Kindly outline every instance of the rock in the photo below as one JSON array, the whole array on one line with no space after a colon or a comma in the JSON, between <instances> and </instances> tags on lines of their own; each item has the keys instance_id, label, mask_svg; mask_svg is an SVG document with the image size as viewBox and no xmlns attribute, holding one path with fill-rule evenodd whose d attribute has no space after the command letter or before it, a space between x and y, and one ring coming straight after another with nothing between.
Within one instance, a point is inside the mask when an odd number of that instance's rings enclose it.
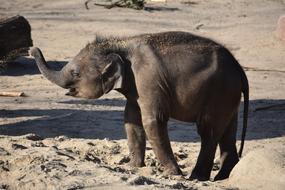
<instances>
[{"instance_id":1,"label":"rock","mask_svg":"<svg viewBox=\"0 0 285 190\"><path fill-rule=\"evenodd\" d=\"M30 163L30 164L37 165L43 164L46 160L47 161L44 157L45 156L41 155L39 156L33 157L35 158L31 160Z\"/></svg>"},{"instance_id":2,"label":"rock","mask_svg":"<svg viewBox=\"0 0 285 190\"><path fill-rule=\"evenodd\" d=\"M91 142L86 143L91 146L95 146L95 144Z\"/></svg>"},{"instance_id":3,"label":"rock","mask_svg":"<svg viewBox=\"0 0 285 190\"><path fill-rule=\"evenodd\" d=\"M228 182L229 182L231 186L237 187L241 189L253 189L266 190L268 189L283 190L285 186L285 175L284 171L285 167L285 152L281 153L274 150L261 148L256 150L249 152L246 156L242 158L232 171Z\"/></svg>"},{"instance_id":4,"label":"rock","mask_svg":"<svg viewBox=\"0 0 285 190\"><path fill-rule=\"evenodd\" d=\"M60 162L62 161L58 160L52 160L44 164L40 165L41 170L45 172L46 173L53 171L51 170L56 170L58 172L66 172L66 170L64 170L68 167L64 164Z\"/></svg>"},{"instance_id":5,"label":"rock","mask_svg":"<svg viewBox=\"0 0 285 190\"><path fill-rule=\"evenodd\" d=\"M125 156L121 157L120 155L119 161L114 164L118 164L121 165L129 162L130 160L129 156Z\"/></svg>"},{"instance_id":6,"label":"rock","mask_svg":"<svg viewBox=\"0 0 285 190\"><path fill-rule=\"evenodd\" d=\"M276 33L279 38L285 41L285 15L281 15L283 16L280 16L278 20L277 25Z\"/></svg>"},{"instance_id":7,"label":"rock","mask_svg":"<svg viewBox=\"0 0 285 190\"><path fill-rule=\"evenodd\" d=\"M57 150L56 153L57 154L61 156L64 156L68 158L68 159L75 160L75 158L71 155L69 154L73 154L71 152L64 150Z\"/></svg>"},{"instance_id":8,"label":"rock","mask_svg":"<svg viewBox=\"0 0 285 190\"><path fill-rule=\"evenodd\" d=\"M1 189L6 190L7 189L8 190L9 189L9 185L4 184L0 184L0 189L3 190Z\"/></svg>"},{"instance_id":9,"label":"rock","mask_svg":"<svg viewBox=\"0 0 285 190\"><path fill-rule=\"evenodd\" d=\"M83 175L83 172L79 170L75 169L76 170L72 170L68 175L72 176L76 176Z\"/></svg>"},{"instance_id":10,"label":"rock","mask_svg":"<svg viewBox=\"0 0 285 190\"><path fill-rule=\"evenodd\" d=\"M152 154L148 155L146 155L145 162L146 166L157 166L160 164L158 162Z\"/></svg>"},{"instance_id":11,"label":"rock","mask_svg":"<svg viewBox=\"0 0 285 190\"><path fill-rule=\"evenodd\" d=\"M100 164L101 162L101 160L97 157L94 155L90 153L87 153L84 158L84 159L88 161L92 161L93 163Z\"/></svg>"},{"instance_id":12,"label":"rock","mask_svg":"<svg viewBox=\"0 0 285 190\"><path fill-rule=\"evenodd\" d=\"M6 161L0 160L0 172L3 171L10 171L9 166L9 165L8 161Z\"/></svg>"},{"instance_id":13,"label":"rock","mask_svg":"<svg viewBox=\"0 0 285 190\"><path fill-rule=\"evenodd\" d=\"M50 172L52 170L48 169L45 165L40 165L41 170L45 172L46 173Z\"/></svg>"},{"instance_id":14,"label":"rock","mask_svg":"<svg viewBox=\"0 0 285 190\"><path fill-rule=\"evenodd\" d=\"M27 147L19 144L14 143L13 145L12 143L12 148L15 150L19 149L22 150L27 149Z\"/></svg>"},{"instance_id":15,"label":"rock","mask_svg":"<svg viewBox=\"0 0 285 190\"><path fill-rule=\"evenodd\" d=\"M179 153L174 153L174 155L177 161L178 159L178 161L186 159L188 156L189 155L183 152L177 152Z\"/></svg>"},{"instance_id":16,"label":"rock","mask_svg":"<svg viewBox=\"0 0 285 190\"><path fill-rule=\"evenodd\" d=\"M112 167L108 168L112 171L120 173L127 173L128 171L123 168L119 167L115 167L111 168Z\"/></svg>"},{"instance_id":17,"label":"rock","mask_svg":"<svg viewBox=\"0 0 285 190\"><path fill-rule=\"evenodd\" d=\"M171 188L176 189L186 189L187 187L182 183L179 182L174 184L171 186Z\"/></svg>"},{"instance_id":18,"label":"rock","mask_svg":"<svg viewBox=\"0 0 285 190\"><path fill-rule=\"evenodd\" d=\"M158 184L158 183L150 179L143 176L139 176L137 177L136 177L132 179L130 179L129 184L132 185L147 185Z\"/></svg>"},{"instance_id":19,"label":"rock","mask_svg":"<svg viewBox=\"0 0 285 190\"><path fill-rule=\"evenodd\" d=\"M38 135L34 134L28 134L24 137L27 137L25 138L29 140L36 141L43 140L43 138Z\"/></svg>"},{"instance_id":20,"label":"rock","mask_svg":"<svg viewBox=\"0 0 285 190\"><path fill-rule=\"evenodd\" d=\"M61 136L55 137L55 141L56 140L60 142L64 142L62 141L68 140L68 137L63 135Z\"/></svg>"},{"instance_id":21,"label":"rock","mask_svg":"<svg viewBox=\"0 0 285 190\"><path fill-rule=\"evenodd\" d=\"M84 189L84 184L81 184L76 182L73 184L71 184L66 187L65 188L65 189L70 190Z\"/></svg>"},{"instance_id":22,"label":"rock","mask_svg":"<svg viewBox=\"0 0 285 190\"><path fill-rule=\"evenodd\" d=\"M120 152L121 146L117 144L115 144L115 145L111 147L111 154L119 154Z\"/></svg>"},{"instance_id":23,"label":"rock","mask_svg":"<svg viewBox=\"0 0 285 190\"><path fill-rule=\"evenodd\" d=\"M42 143L44 142L38 141L34 142L32 142L31 145L33 147L48 147Z\"/></svg>"},{"instance_id":24,"label":"rock","mask_svg":"<svg viewBox=\"0 0 285 190\"><path fill-rule=\"evenodd\" d=\"M10 153L4 149L5 148L0 147L0 156L5 156L10 155Z\"/></svg>"}]
</instances>

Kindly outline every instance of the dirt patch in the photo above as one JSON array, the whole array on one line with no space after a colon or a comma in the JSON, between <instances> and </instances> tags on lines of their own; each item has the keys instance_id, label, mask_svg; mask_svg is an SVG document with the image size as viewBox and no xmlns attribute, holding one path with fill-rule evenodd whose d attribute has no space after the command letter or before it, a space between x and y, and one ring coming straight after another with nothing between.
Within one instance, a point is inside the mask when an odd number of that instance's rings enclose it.
<instances>
[{"instance_id":1,"label":"dirt patch","mask_svg":"<svg viewBox=\"0 0 285 190\"><path fill-rule=\"evenodd\" d=\"M193 1L185 5L178 0L170 1L166 3L152 3L147 5L151 11L140 11L129 9L114 8L110 10L95 6L86 11L83 1L69 0L71 1L57 0L48 1L17 0L13 1L0 1L0 16L11 16L19 13L30 21L34 45L41 48L49 64L58 69L68 62L88 41L92 41L96 34L124 36L151 32L172 31L186 31L212 38L228 47L246 70L250 86L250 107L248 131L243 157L229 180L218 182L205 182L189 181L187 177L191 172L196 161L200 146L200 139L197 134L195 125L171 120L168 127L174 153L185 177L166 177L162 175L160 166L152 151L151 147L147 144L146 162L147 166L142 168L128 168L128 154L126 137L123 127L123 115L125 100L123 96L113 91L97 100L76 99L65 96L65 90L52 84L41 76L33 60L29 57L21 58L9 64L5 71L0 74L0 91L23 91L28 97L0 97L0 189L40 189L58 187L65 189L78 189L82 188L99 189L219 189L237 188L233 181L240 179L245 186L240 186L241 189L249 187L247 179L252 178L250 185L256 189L269 189L262 181L267 176L283 176L271 168L278 165L278 160L270 161L265 153L269 150L283 150L285 143L285 109L285 73L285 43L275 36L277 19L285 12L284 1L253 1L209 0ZM264 171L254 179L254 173L243 169L252 168L253 172ZM240 139L242 118L240 113L238 139ZM216 162L212 174L212 178L220 167ZM272 187L285 183L275 181ZM218 161L219 151L216 156ZM248 172L242 176L242 172Z\"/></svg>"}]
</instances>

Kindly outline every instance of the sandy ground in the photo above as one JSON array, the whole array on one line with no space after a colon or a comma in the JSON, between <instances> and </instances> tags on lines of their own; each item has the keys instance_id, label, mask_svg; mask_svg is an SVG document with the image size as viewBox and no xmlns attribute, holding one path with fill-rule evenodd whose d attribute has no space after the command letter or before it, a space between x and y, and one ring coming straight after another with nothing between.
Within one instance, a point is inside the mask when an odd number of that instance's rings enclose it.
<instances>
[{"instance_id":1,"label":"sandy ground","mask_svg":"<svg viewBox=\"0 0 285 190\"><path fill-rule=\"evenodd\" d=\"M75 99L64 95L65 91L46 80L40 75L33 60L29 57L22 58L8 64L7 70L0 75L0 91L23 91L28 96L18 98L0 97L0 189L198 189L285 189L285 63L285 42L277 38L275 32L277 21L280 15L285 14L285 0L241 0L237 1L227 0L194 0L185 5L180 1L170 1L166 3L149 3L146 11L116 8L110 10L90 5L90 10L84 9L84 1L74 0L37 0L15 0L11 1L0 0L0 16L11 16L17 14L25 16L31 24L34 44L42 49L47 60L55 67L59 67L71 59L88 42L93 40L96 34L123 36L144 33L164 31L187 31L212 38L228 47L246 70L250 85L250 103L249 124L243 158L234 169L230 178L220 182L201 182L187 180L196 161L200 145L200 140L194 124L169 121L169 132L176 157L185 177L166 177L161 175L161 167L157 162L149 145L147 145L146 168L131 168L127 166L128 158L127 142L123 127L123 114L125 99L118 93L112 92L97 100ZM216 173L219 165L215 164L212 174ZM241 133L239 129L238 140Z\"/></svg>"}]
</instances>

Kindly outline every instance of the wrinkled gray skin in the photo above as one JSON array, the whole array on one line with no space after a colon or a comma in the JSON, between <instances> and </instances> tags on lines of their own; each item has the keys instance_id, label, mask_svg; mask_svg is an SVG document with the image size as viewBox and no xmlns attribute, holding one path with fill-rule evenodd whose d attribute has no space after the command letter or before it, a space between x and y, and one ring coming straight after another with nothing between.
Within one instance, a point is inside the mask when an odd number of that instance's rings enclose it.
<instances>
[{"instance_id":1,"label":"wrinkled gray skin","mask_svg":"<svg viewBox=\"0 0 285 190\"><path fill-rule=\"evenodd\" d=\"M49 68L38 48L34 48L31 53L35 58L38 66L43 75L52 82L71 91L67 94L75 97L98 98L113 89L122 93L127 99L124 117L130 155L130 165L138 167L144 166L145 147L147 137L157 158L164 167L164 173L168 175L182 174L174 157L170 144L167 128L167 123L170 118L186 122L196 122L199 135L201 136L201 147L198 159L191 175L191 179L205 180L209 179L215 153L218 144L221 152L221 165L219 173L215 176L215 181L227 178L241 155L243 147L247 122L248 98L248 82L244 72L236 60L226 48L208 39L183 32L167 32L163 33L141 35L128 38L105 38L97 39L92 43L88 44L77 56L60 71L54 71ZM238 156L236 145L237 120L239 105L242 92L245 98L244 115L244 123L241 148Z\"/></svg>"}]
</instances>

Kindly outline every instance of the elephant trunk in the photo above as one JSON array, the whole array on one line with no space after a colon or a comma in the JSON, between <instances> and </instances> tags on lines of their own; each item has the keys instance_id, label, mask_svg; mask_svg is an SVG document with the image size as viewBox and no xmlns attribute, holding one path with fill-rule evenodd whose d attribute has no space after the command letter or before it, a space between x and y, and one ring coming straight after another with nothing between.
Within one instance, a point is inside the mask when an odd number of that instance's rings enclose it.
<instances>
[{"instance_id":1,"label":"elephant trunk","mask_svg":"<svg viewBox=\"0 0 285 190\"><path fill-rule=\"evenodd\" d=\"M30 54L35 58L36 62L37 65L40 71L44 76L45 77L52 82L63 88L68 88L68 84L70 80L68 80L68 78L65 73L65 69L64 68L60 71L56 71L51 69L46 62L44 58L40 49L36 47L35 47L30 50Z\"/></svg>"}]
</instances>

